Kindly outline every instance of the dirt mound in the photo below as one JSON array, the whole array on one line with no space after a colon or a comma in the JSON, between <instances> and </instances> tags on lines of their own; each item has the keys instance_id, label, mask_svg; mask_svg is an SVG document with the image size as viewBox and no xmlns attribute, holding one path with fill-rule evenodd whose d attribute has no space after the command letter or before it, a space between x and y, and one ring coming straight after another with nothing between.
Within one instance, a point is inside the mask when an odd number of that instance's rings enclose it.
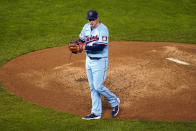
<instances>
[{"instance_id":1,"label":"dirt mound","mask_svg":"<svg viewBox=\"0 0 196 131\"><path fill-rule=\"evenodd\" d=\"M129 119L150 120L185 121L196 121L196 100L196 45L175 43L157 42L111 42L109 46L109 68L105 85L121 99L119 118ZM85 70L85 53L78 55L72 55L72 59L70 63L69 58L70 53L66 47L57 47L33 52L19 57L8 62L0 68L0 80L8 90L25 99L34 103L67 112L83 115L90 113L91 103L90 92L87 78ZM111 118L111 107L103 97L103 118ZM165 58L172 58L189 63L189 65L183 65L167 59ZM81 60L76 62L77 59Z\"/></svg>"}]
</instances>

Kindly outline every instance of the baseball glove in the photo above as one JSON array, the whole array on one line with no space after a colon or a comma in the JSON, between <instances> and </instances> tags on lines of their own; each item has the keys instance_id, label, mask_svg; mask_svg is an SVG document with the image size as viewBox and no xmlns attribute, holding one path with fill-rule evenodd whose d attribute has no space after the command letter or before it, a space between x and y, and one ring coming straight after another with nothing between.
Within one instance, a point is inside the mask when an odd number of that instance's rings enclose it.
<instances>
[{"instance_id":1,"label":"baseball glove","mask_svg":"<svg viewBox=\"0 0 196 131\"><path fill-rule=\"evenodd\" d=\"M71 40L68 47L69 47L69 49L72 53L77 54L82 52L83 50L83 44L75 40Z\"/></svg>"}]
</instances>

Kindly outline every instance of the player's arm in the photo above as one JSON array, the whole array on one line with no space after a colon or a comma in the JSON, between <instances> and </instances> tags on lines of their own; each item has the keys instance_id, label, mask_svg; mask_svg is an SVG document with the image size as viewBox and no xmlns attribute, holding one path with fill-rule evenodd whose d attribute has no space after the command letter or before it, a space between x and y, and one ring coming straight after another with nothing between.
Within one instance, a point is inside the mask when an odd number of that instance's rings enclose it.
<instances>
[{"instance_id":1,"label":"player's arm","mask_svg":"<svg viewBox=\"0 0 196 131\"><path fill-rule=\"evenodd\" d=\"M108 34L107 33L103 31L102 33L103 34L99 36L99 40L96 44L95 42L92 46L85 46L84 50L85 48L85 50L96 51L102 51L108 44L107 45L108 41Z\"/></svg>"},{"instance_id":2,"label":"player's arm","mask_svg":"<svg viewBox=\"0 0 196 131\"><path fill-rule=\"evenodd\" d=\"M85 24L80 34L79 35L79 39L77 40L79 43L83 43L83 45L86 41L85 40L85 32L87 23L86 26Z\"/></svg>"},{"instance_id":3,"label":"player's arm","mask_svg":"<svg viewBox=\"0 0 196 131\"><path fill-rule=\"evenodd\" d=\"M83 43L85 43L85 41L81 39L79 39L78 42Z\"/></svg>"},{"instance_id":4,"label":"player's arm","mask_svg":"<svg viewBox=\"0 0 196 131\"><path fill-rule=\"evenodd\" d=\"M85 45L85 41L81 39L80 39L77 41L84 44L83 47L84 45L83 49L85 50L96 51L102 51L103 50L106 45L107 47L107 44L103 43L94 44L91 46L87 46Z\"/></svg>"},{"instance_id":5,"label":"player's arm","mask_svg":"<svg viewBox=\"0 0 196 131\"><path fill-rule=\"evenodd\" d=\"M97 43L99 44L94 44L91 46L85 46L84 50L85 48L85 50L96 51L102 51L105 47L106 46L108 45L104 43L105 44L101 43Z\"/></svg>"}]
</instances>

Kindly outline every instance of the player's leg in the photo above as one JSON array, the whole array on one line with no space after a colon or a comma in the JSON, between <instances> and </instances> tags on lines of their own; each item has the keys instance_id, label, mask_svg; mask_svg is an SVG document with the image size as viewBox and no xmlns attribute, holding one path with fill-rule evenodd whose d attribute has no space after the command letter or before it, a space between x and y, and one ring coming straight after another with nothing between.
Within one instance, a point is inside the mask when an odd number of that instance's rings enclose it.
<instances>
[{"instance_id":1,"label":"player's leg","mask_svg":"<svg viewBox=\"0 0 196 131\"><path fill-rule=\"evenodd\" d=\"M106 78L108 66L108 60L107 58L103 58L99 60L94 63L92 68L93 78L94 82L93 80L94 89L96 90L102 95L106 98L107 98L108 102L110 103L112 107L115 107L120 104L119 103L118 99L115 94L111 92L108 88L106 88L103 84Z\"/></svg>"},{"instance_id":2,"label":"player's leg","mask_svg":"<svg viewBox=\"0 0 196 131\"><path fill-rule=\"evenodd\" d=\"M93 119L97 119L101 118L102 108L101 98L100 95L95 89L93 85L93 76L91 68L91 63L89 59L87 57L86 64L86 70L89 84L90 88L91 94L92 105L91 114L87 116L83 117L83 119L87 119L88 120ZM96 116L94 116L90 115L93 114Z\"/></svg>"},{"instance_id":3,"label":"player's leg","mask_svg":"<svg viewBox=\"0 0 196 131\"><path fill-rule=\"evenodd\" d=\"M102 110L101 96L100 96L99 92L96 91L93 85L93 79L92 75L93 77L92 72L91 70L88 70L87 73L89 84L91 93L92 105L91 113L93 113L97 116L101 116Z\"/></svg>"}]
</instances>

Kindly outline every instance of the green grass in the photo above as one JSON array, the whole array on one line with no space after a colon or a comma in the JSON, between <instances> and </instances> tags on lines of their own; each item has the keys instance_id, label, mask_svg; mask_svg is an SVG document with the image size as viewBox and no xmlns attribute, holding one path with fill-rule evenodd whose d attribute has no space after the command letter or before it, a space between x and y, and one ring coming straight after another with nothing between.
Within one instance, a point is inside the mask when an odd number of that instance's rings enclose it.
<instances>
[{"instance_id":1,"label":"green grass","mask_svg":"<svg viewBox=\"0 0 196 131\"><path fill-rule=\"evenodd\" d=\"M196 122L156 122L140 121L136 121L116 119L105 119L90 121L81 120L81 116L75 115L53 110L45 107L40 107L34 104L25 101L20 98L9 93L0 85L0 111L0 128L2 131L9 130L16 130L21 131L32 130L36 131L41 130L72 130L95 131L101 131L99 130L108 131L126 131L135 130L139 131L143 130L148 131L185 131L192 130L196 129Z\"/></svg>"},{"instance_id":2,"label":"green grass","mask_svg":"<svg viewBox=\"0 0 196 131\"><path fill-rule=\"evenodd\" d=\"M0 67L8 61L20 55L33 51L46 48L65 45L72 39L76 39L86 21L86 13L88 9L96 9L100 15L100 18L103 23L108 26L110 34L110 41L118 41L122 40L133 41L164 41L188 43L196 43L196 0L111 0L72 0L4 0L0 0ZM124 130L169 130L173 131L186 130L196 130L196 122L158 122L136 121L112 119L105 119L97 121L84 121L80 119L80 116L56 111L29 103L9 93L0 84L0 130L85 130Z\"/></svg>"}]
</instances>

